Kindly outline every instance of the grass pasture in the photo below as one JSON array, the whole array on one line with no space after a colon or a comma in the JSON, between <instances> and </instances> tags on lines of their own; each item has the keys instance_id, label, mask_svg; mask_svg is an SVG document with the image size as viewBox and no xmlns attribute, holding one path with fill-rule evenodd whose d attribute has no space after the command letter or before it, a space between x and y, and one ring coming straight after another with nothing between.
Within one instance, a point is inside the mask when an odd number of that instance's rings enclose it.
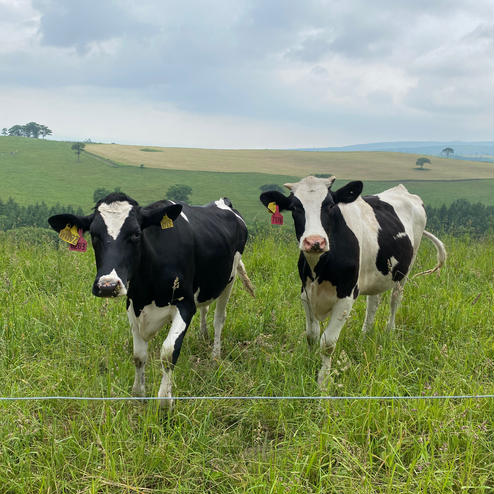
<instances>
[{"instance_id":1,"label":"grass pasture","mask_svg":"<svg viewBox=\"0 0 494 494\"><path fill-rule=\"evenodd\" d=\"M0 492L129 493L167 492L254 493L490 493L494 486L494 458L492 453L494 400L470 400L313 402L223 401L179 402L170 418L160 416L155 403L46 401L0 402ZM64 395L95 396L128 396L133 380L132 346L123 300L102 300L89 295L95 268L92 251L82 254L54 248L46 237L36 232L33 242L4 233L0 238L0 305L0 387L2 396ZM492 393L494 381L494 342L492 332L494 305L492 239L478 240L444 238L450 258L440 277L422 277L408 283L394 334L384 331L387 303L379 309L375 330L366 336L359 333L365 310L364 301L359 299L341 336L335 354L334 374L328 393L332 395L427 395ZM220 395L317 395L318 355L307 349L296 268L297 247L279 234L250 241L244 259L258 296L254 301L236 283L224 331L222 359L213 363L209 357L212 345L201 340L196 317L185 339L175 374L175 394L183 396ZM151 342L147 374L148 395L156 395L160 380L159 350L165 331ZM435 249L424 239L414 271L424 270L435 262Z\"/></svg>"}]
</instances>

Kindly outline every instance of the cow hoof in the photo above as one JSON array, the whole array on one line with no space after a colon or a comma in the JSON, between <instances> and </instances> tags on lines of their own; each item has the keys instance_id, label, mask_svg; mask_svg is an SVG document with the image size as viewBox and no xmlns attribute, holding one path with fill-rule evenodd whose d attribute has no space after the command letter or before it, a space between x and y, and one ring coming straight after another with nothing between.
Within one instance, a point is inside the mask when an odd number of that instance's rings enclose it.
<instances>
[{"instance_id":1,"label":"cow hoof","mask_svg":"<svg viewBox=\"0 0 494 494\"><path fill-rule=\"evenodd\" d=\"M311 349L316 347L319 343L319 337L307 334L307 340L308 344Z\"/></svg>"},{"instance_id":2,"label":"cow hoof","mask_svg":"<svg viewBox=\"0 0 494 494\"><path fill-rule=\"evenodd\" d=\"M132 396L138 398L143 398L146 396L145 391L146 390L141 387L133 386L132 391ZM146 400L142 400L140 401L144 401Z\"/></svg>"},{"instance_id":3,"label":"cow hoof","mask_svg":"<svg viewBox=\"0 0 494 494\"><path fill-rule=\"evenodd\" d=\"M319 388L321 392L326 392L328 388L330 383L331 371L331 359L329 358L322 366L318 374L318 378L317 380Z\"/></svg>"},{"instance_id":4,"label":"cow hoof","mask_svg":"<svg viewBox=\"0 0 494 494\"><path fill-rule=\"evenodd\" d=\"M318 386L321 392L326 392L328 388L330 381L330 374L329 370L325 370L321 369L318 374Z\"/></svg>"},{"instance_id":5,"label":"cow hoof","mask_svg":"<svg viewBox=\"0 0 494 494\"><path fill-rule=\"evenodd\" d=\"M170 398L168 399L160 399L159 402L160 411L164 412L165 413L169 413L173 410L174 406L174 400Z\"/></svg>"}]
</instances>

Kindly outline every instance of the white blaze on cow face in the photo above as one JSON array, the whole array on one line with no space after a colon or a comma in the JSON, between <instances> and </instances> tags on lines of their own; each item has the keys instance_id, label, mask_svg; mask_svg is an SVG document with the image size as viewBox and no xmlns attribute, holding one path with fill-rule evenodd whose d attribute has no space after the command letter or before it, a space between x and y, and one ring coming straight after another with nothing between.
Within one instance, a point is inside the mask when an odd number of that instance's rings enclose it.
<instances>
[{"instance_id":1,"label":"white blaze on cow face","mask_svg":"<svg viewBox=\"0 0 494 494\"><path fill-rule=\"evenodd\" d=\"M119 237L120 233L125 222L129 216L133 206L127 201L116 201L109 203L102 202L97 209L105 226L108 236L115 240ZM97 278L93 287L93 293L98 296L123 296L127 294L127 287L114 267L108 274L104 274ZM108 249L113 249L116 247L109 245L104 245L103 249L106 253Z\"/></svg>"},{"instance_id":2,"label":"white blaze on cow face","mask_svg":"<svg viewBox=\"0 0 494 494\"><path fill-rule=\"evenodd\" d=\"M133 207L128 201L116 201L109 204L103 202L98 206L98 210L107 228L107 233L115 240L116 240L124 223Z\"/></svg>"},{"instance_id":3,"label":"white blaze on cow face","mask_svg":"<svg viewBox=\"0 0 494 494\"><path fill-rule=\"evenodd\" d=\"M328 188L335 179L321 179L310 176L295 184L286 184L292 191L294 196L300 201L304 209L305 215L305 228L299 240L299 247L304 253L311 254L320 254L329 250L329 238L321 222L321 211L324 201L328 194Z\"/></svg>"}]
</instances>

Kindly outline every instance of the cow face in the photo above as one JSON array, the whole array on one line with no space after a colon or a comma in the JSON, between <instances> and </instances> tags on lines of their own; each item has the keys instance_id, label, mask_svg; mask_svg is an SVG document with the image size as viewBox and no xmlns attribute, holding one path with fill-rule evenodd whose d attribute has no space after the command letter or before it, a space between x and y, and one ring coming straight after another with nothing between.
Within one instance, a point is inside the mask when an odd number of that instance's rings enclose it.
<instances>
[{"instance_id":1,"label":"cow face","mask_svg":"<svg viewBox=\"0 0 494 494\"><path fill-rule=\"evenodd\" d=\"M182 206L177 204L171 205L158 204L148 207L141 208L136 201L121 193L112 193L97 203L93 214L86 216L79 216L63 214L50 217L48 221L54 230L59 231L67 225L75 225L85 231L90 230L96 261L97 273L92 290L93 294L100 297L113 297L126 295L128 283L139 263L141 253L142 231L149 226L159 225L165 213L170 219L175 220L181 212Z\"/></svg>"},{"instance_id":2,"label":"cow face","mask_svg":"<svg viewBox=\"0 0 494 494\"><path fill-rule=\"evenodd\" d=\"M333 216L332 208L340 203L349 203L354 201L361 193L363 185L360 181L351 182L334 192L330 189L336 177L324 179L309 176L297 183L284 185L292 192L288 197L277 191L269 191L261 194L260 199L265 206L274 201L279 207L280 211L285 210L291 210L294 221L295 230L300 249L306 256L317 257L330 249L330 233L332 228Z\"/></svg>"}]
</instances>

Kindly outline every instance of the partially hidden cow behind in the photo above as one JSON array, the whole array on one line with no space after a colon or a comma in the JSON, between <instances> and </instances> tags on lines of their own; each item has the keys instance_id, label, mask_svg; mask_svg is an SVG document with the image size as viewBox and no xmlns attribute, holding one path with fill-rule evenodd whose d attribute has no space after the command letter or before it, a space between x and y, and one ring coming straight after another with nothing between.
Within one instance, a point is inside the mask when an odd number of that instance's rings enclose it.
<instances>
[{"instance_id":1,"label":"partially hidden cow behind","mask_svg":"<svg viewBox=\"0 0 494 494\"><path fill-rule=\"evenodd\" d=\"M401 300L404 285L415 260L422 236L429 238L437 249L438 264L435 268L420 274L430 273L439 270L446 260L446 252L442 242L424 229L426 224L426 213L420 197L409 193L402 184L375 195L361 196L363 185L361 181L353 181L335 191L330 190L335 178L323 179L309 176L296 183L284 185L292 192L288 197L277 191L268 191L260 195L261 202L266 206L274 202L282 210L291 210L300 251L298 269L302 284L301 300L306 314L306 334L310 344L320 343L322 363L318 381L323 388L331 366L331 356L343 326L358 295L367 295L367 308L362 330L366 331L372 326L382 292L392 289L388 328L393 329L395 325L395 315ZM320 322L331 316L329 323L321 335Z\"/></svg>"},{"instance_id":2,"label":"partially hidden cow behind","mask_svg":"<svg viewBox=\"0 0 494 494\"><path fill-rule=\"evenodd\" d=\"M90 232L95 255L97 272L92 291L98 297L127 296L127 311L133 337L133 350L135 366L135 378L132 391L135 396L145 396L145 367L148 351L148 342L167 322L172 323L161 349L162 379L158 396L165 399L160 401L160 406L172 408L172 371L178 358L186 331L198 306L201 313L201 332L207 337L206 316L210 302L217 300L214 318L214 336L213 357L220 357L221 333L225 321L226 307L237 272L248 291L253 294L252 287L241 258L247 238L247 229L243 219L226 197L205 206L194 207L165 200L143 207L123 193L112 193L97 203L92 214L85 216L62 214L50 217L48 222L57 232L69 225Z\"/></svg>"}]
</instances>

